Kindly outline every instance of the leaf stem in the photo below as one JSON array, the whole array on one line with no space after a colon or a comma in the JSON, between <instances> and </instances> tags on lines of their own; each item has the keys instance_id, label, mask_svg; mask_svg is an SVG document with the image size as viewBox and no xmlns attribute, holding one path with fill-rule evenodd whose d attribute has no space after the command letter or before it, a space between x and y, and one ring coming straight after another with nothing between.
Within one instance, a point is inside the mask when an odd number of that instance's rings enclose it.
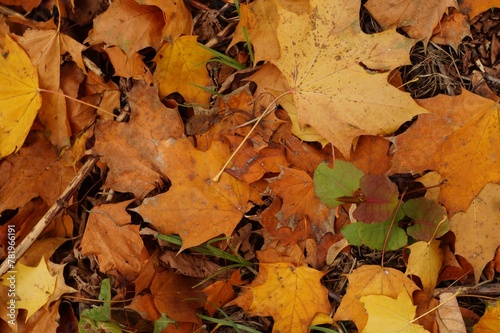
<instances>
[{"instance_id":1,"label":"leaf stem","mask_svg":"<svg viewBox=\"0 0 500 333\"><path fill-rule=\"evenodd\" d=\"M85 105L90 107L95 108L100 111L108 114L114 117L117 116L111 112L97 106L72 97L63 93L51 90L44 89L40 88L38 88L39 93L40 92L44 92L51 93L62 96L66 98Z\"/></svg>"}]
</instances>

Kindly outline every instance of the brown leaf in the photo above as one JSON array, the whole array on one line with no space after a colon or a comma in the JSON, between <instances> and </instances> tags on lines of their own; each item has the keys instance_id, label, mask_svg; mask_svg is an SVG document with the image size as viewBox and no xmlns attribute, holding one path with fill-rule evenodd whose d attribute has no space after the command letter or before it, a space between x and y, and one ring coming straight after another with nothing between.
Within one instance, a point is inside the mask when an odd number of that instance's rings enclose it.
<instances>
[{"instance_id":1,"label":"brown leaf","mask_svg":"<svg viewBox=\"0 0 500 333\"><path fill-rule=\"evenodd\" d=\"M116 275L121 274L126 280L131 281L136 278L149 256L145 248L139 233L139 225L130 225L130 215L124 210L132 201L128 201L115 204L109 204L95 207L91 210L85 231L81 242L82 254L87 256L92 255L96 255L98 259L100 272Z\"/></svg>"},{"instance_id":2,"label":"brown leaf","mask_svg":"<svg viewBox=\"0 0 500 333\"><path fill-rule=\"evenodd\" d=\"M128 123L119 123L112 121L99 122L95 130L96 142L92 152L101 156L101 161L108 163L110 169L105 185L121 192L132 192L137 198L142 198L153 189L163 183L167 178L158 164L157 157L159 143L170 138L180 138L183 134L183 125L177 110L167 108L159 101L157 89L138 82L130 92L129 97L131 108L131 116Z\"/></svg>"}]
</instances>

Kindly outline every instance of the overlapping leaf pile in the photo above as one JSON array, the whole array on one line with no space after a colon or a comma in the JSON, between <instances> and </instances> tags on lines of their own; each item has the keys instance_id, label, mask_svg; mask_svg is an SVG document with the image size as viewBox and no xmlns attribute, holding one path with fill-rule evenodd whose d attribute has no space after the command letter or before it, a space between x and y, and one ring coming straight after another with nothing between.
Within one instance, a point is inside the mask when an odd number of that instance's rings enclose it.
<instances>
[{"instance_id":1,"label":"overlapping leaf pile","mask_svg":"<svg viewBox=\"0 0 500 333\"><path fill-rule=\"evenodd\" d=\"M499 267L492 264L498 243L491 234L500 224L499 113L497 96L492 93L482 96L463 90L460 95L413 100L395 70L410 63L410 52L417 42L450 44L455 50L470 30L471 18L495 4L430 0L424 9L415 1L368 1L365 7L385 30L374 34L363 33L358 0L258 1L212 9L196 1L123 0L97 1L94 7L74 3L0 0L16 9L39 14L44 7L51 18L42 22L17 15L1 16L0 99L0 233L6 236L15 231L17 245L60 195L89 155L99 155L99 165L62 216L56 217L17 266L19 292L14 317L19 328L9 320L9 273L3 276L0 312L2 332L55 332L59 323L78 323L79 332L111 331L172 332L203 332L203 325L231 326L236 331L306 332L314 324L329 332L341 324L361 332L424 332L453 330L448 321L458 307L453 296L440 299L442 310L436 316L436 289L442 281L479 282L482 272L490 279ZM72 302L95 297L104 303L75 314L60 298L65 294L76 295ZM421 175L434 170L417 180L426 186L442 186L410 198L414 180L406 181L401 173ZM476 327L477 332L492 330L499 306L492 304ZM355 264L355 256L347 250L355 248L381 257L367 264ZM401 263L388 268L386 251L400 251ZM0 256L10 258L8 238L1 237ZM410 120L414 122L397 136L392 135ZM227 14L225 29L216 18ZM30 286L34 274L42 278ZM225 34L234 29L231 41Z\"/></svg>"}]
</instances>

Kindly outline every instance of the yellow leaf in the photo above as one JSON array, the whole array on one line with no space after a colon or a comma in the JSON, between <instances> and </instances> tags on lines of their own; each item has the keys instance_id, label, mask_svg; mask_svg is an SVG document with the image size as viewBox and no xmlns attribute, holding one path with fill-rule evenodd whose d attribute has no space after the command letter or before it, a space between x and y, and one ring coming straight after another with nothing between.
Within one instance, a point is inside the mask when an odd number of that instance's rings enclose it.
<instances>
[{"instance_id":1,"label":"yellow leaf","mask_svg":"<svg viewBox=\"0 0 500 333\"><path fill-rule=\"evenodd\" d=\"M402 290L396 299L387 296L379 295L362 296L359 300L363 303L368 314L368 323L361 333L373 333L384 332L391 333L395 332L402 333L406 332L410 333L429 332L421 326L413 323L417 307L413 305L407 291Z\"/></svg>"},{"instance_id":2,"label":"yellow leaf","mask_svg":"<svg viewBox=\"0 0 500 333\"><path fill-rule=\"evenodd\" d=\"M493 260L499 242L493 233L500 228L500 212L499 208L500 188L498 184L488 183L473 201L466 213L458 213L453 216L450 221L450 227L456 236L455 249L456 253L466 258L474 268L475 281L478 282L482 272L488 262Z\"/></svg>"},{"instance_id":3,"label":"yellow leaf","mask_svg":"<svg viewBox=\"0 0 500 333\"><path fill-rule=\"evenodd\" d=\"M306 332L309 325L317 313L329 313L331 308L328 298L328 290L319 282L324 273L305 266L297 267L289 263L262 263L257 277L245 292L235 300L236 304L244 308L254 315L265 316L272 316L274 320L273 332L295 332L299 333ZM251 304L246 303L247 299L251 299Z\"/></svg>"},{"instance_id":4,"label":"yellow leaf","mask_svg":"<svg viewBox=\"0 0 500 333\"><path fill-rule=\"evenodd\" d=\"M435 240L430 243L422 241L417 242L409 246L411 252L408 259L408 263L406 273L406 275L417 275L420 279L423 286L423 290L427 295L431 295L434 290L442 263L442 252L439 247L440 241Z\"/></svg>"},{"instance_id":5,"label":"yellow leaf","mask_svg":"<svg viewBox=\"0 0 500 333\"><path fill-rule=\"evenodd\" d=\"M386 268L374 265L365 265L355 270L348 275L349 286L335 315L333 320L353 320L360 331L363 330L367 322L367 318L365 310L361 302L358 297L372 295L382 295L395 298L403 291L410 295L419 288L400 271L390 268Z\"/></svg>"},{"instance_id":6,"label":"yellow leaf","mask_svg":"<svg viewBox=\"0 0 500 333\"><path fill-rule=\"evenodd\" d=\"M4 157L19 150L23 144L35 118L38 110L41 104L41 99L38 89L38 78L36 69L24 51L6 34L5 42L5 46L0 57L0 86L2 90L0 94L0 158Z\"/></svg>"},{"instance_id":7,"label":"yellow leaf","mask_svg":"<svg viewBox=\"0 0 500 333\"><path fill-rule=\"evenodd\" d=\"M500 332L500 302L497 302L492 305L487 307L485 312L479 321L473 328L473 333L487 333Z\"/></svg>"},{"instance_id":8,"label":"yellow leaf","mask_svg":"<svg viewBox=\"0 0 500 333\"><path fill-rule=\"evenodd\" d=\"M350 155L352 142L361 135L386 135L394 132L403 123L418 114L428 112L416 104L410 96L387 83L388 73L379 73L409 63L408 53L415 41L404 37L393 31L387 31L371 35L364 34L359 27L359 11L360 1L324 0L311 0L309 12L298 15L278 5L279 23L277 29L281 58L272 61L286 77L293 95L300 126L310 125L321 135L338 148L346 158Z\"/></svg>"},{"instance_id":9,"label":"yellow leaf","mask_svg":"<svg viewBox=\"0 0 500 333\"><path fill-rule=\"evenodd\" d=\"M159 89L160 97L162 98L172 93L177 92L183 96L187 103L195 103L203 106L207 106L211 97L211 93L203 88L210 86L211 80L209 76L205 65L207 60L213 59L213 54L198 45L196 36L185 36L177 38L174 44L167 43L159 50L155 58L157 65L154 77L159 83Z\"/></svg>"},{"instance_id":10,"label":"yellow leaf","mask_svg":"<svg viewBox=\"0 0 500 333\"><path fill-rule=\"evenodd\" d=\"M57 277L51 275L48 269L44 258L41 259L37 267L32 267L26 266L18 262L12 271L7 272L2 278L2 284L12 288L16 300L15 304L17 308L22 308L27 310L28 312L26 320L45 304L46 304L49 299L55 290ZM14 282L14 289L13 287L12 282Z\"/></svg>"}]
</instances>

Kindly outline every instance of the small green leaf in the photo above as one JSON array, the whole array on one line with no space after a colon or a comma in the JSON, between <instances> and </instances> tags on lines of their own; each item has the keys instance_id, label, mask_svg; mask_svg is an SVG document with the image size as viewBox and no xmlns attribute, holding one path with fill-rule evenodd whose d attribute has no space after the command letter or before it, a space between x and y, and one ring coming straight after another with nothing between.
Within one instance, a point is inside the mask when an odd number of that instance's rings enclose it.
<instances>
[{"instance_id":1,"label":"small green leaf","mask_svg":"<svg viewBox=\"0 0 500 333\"><path fill-rule=\"evenodd\" d=\"M449 231L450 227L447 213L445 208L437 203L438 202L425 198L410 199L401 207L406 216L410 217L414 220L414 224L407 229L407 234L417 240L428 242L435 238L440 237Z\"/></svg>"},{"instance_id":2,"label":"small green leaf","mask_svg":"<svg viewBox=\"0 0 500 333\"><path fill-rule=\"evenodd\" d=\"M154 329L153 333L160 333L165 329L171 324L175 324L177 322L176 321L170 318L165 314L162 314L161 317L154 322Z\"/></svg>"},{"instance_id":3,"label":"small green leaf","mask_svg":"<svg viewBox=\"0 0 500 333\"><path fill-rule=\"evenodd\" d=\"M325 163L321 163L316 169L314 173L314 183L316 196L326 205L332 208L336 207L342 204L342 202L336 199L343 196L352 196L355 191L359 189L361 176L362 178L364 173L351 163L339 160L335 160L335 165L333 169L329 168Z\"/></svg>"}]
</instances>

